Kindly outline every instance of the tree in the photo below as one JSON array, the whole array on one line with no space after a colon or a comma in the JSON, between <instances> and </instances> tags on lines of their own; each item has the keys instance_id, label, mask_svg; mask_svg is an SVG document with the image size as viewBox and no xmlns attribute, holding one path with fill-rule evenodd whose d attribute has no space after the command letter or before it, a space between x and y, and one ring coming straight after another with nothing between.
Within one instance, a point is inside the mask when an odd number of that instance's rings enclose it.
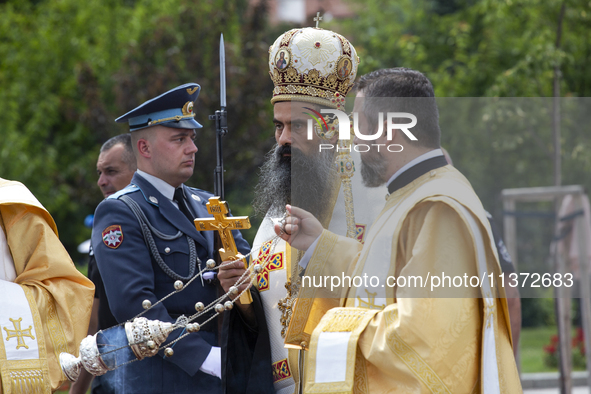
<instances>
[{"instance_id":1,"label":"tree","mask_svg":"<svg viewBox=\"0 0 591 394\"><path fill-rule=\"evenodd\" d=\"M250 9L247 1L218 0L198 3L181 0L96 1L46 0L37 3L10 1L0 4L0 91L2 142L0 149L0 176L18 180L26 184L53 215L58 225L62 242L72 254L79 242L89 237L91 231L83 227L83 217L93 212L101 197L96 182L95 167L100 145L111 136L128 131L125 126L115 124L113 120L142 102L180 84L192 81L202 84L202 92L196 104L197 119L205 126L198 136L199 152L195 174L188 184L211 190L215 158L213 148L214 126L206 117L219 106L218 42L220 32L224 32L227 47L228 97L230 135L224 139L227 188L229 196L243 196L233 210L244 211L250 201L248 193L232 193L255 182L257 168L271 144L272 132L260 132L272 127L268 113L272 86L261 61L267 57L266 26L266 2Z\"/></svg>"},{"instance_id":2,"label":"tree","mask_svg":"<svg viewBox=\"0 0 591 394\"><path fill-rule=\"evenodd\" d=\"M556 66L561 72L560 90L565 97L585 96L590 88L588 66L591 15L586 1L578 0L568 1L515 0L507 1L479 0L460 0L448 2L430 0L389 2L381 0L350 3L357 11L356 17L341 23L344 33L351 38L361 57L360 74L377 68L402 66L420 70L430 78L441 103L442 144L449 150L457 167L467 175L488 208L500 210L498 195L502 188L553 185L551 119L547 116L552 107L551 101L538 99L505 101L495 99L471 100L467 97L552 97L554 73ZM588 174L591 155L586 153L591 142L583 129L582 109L585 101L562 100L567 116L562 119L563 184L580 183L591 186ZM566 4L563 20L561 46L557 48L557 34L562 4Z\"/></svg>"}]
</instances>

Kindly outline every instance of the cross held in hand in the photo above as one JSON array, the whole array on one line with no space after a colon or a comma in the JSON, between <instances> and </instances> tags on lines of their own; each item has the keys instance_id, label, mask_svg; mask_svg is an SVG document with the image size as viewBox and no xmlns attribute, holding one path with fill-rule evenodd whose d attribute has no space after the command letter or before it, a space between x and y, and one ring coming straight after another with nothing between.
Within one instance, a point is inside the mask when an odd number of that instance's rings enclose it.
<instances>
[{"instance_id":1,"label":"cross held in hand","mask_svg":"<svg viewBox=\"0 0 591 394\"><path fill-rule=\"evenodd\" d=\"M248 216L232 217L228 217L229 209L226 201L220 201L220 197L211 197L206 205L208 212L214 216L213 218L198 218L194 221L197 231L218 231L224 248L219 250L220 256L223 261L237 260L238 252L231 230L238 230L249 229L251 226Z\"/></svg>"},{"instance_id":2,"label":"cross held in hand","mask_svg":"<svg viewBox=\"0 0 591 394\"><path fill-rule=\"evenodd\" d=\"M198 231L218 231L223 247L219 249L219 254L222 261L232 261L241 259L244 263L245 268L249 268L247 262L238 252L231 230L249 229L251 226L248 216L234 217L227 217L229 210L227 203L224 201L220 201L220 197L210 197L209 201L206 205L207 211L215 217L211 218L197 218L194 222L195 226ZM248 304L252 302L252 298L249 291L240 296L241 303Z\"/></svg>"}]
</instances>

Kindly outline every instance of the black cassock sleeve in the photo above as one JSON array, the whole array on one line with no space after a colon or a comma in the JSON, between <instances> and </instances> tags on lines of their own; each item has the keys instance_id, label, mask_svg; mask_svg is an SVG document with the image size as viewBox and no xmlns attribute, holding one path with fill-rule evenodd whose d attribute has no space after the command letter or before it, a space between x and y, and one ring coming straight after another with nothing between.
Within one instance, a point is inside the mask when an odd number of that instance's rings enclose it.
<instances>
[{"instance_id":1,"label":"black cassock sleeve","mask_svg":"<svg viewBox=\"0 0 591 394\"><path fill-rule=\"evenodd\" d=\"M229 313L225 313L222 331L222 383L223 393L230 394L253 393L268 394L274 394L272 368L271 353L268 330L260 296L257 290L252 287L251 291L257 327L251 327L244 322L237 308L232 309Z\"/></svg>"}]
</instances>

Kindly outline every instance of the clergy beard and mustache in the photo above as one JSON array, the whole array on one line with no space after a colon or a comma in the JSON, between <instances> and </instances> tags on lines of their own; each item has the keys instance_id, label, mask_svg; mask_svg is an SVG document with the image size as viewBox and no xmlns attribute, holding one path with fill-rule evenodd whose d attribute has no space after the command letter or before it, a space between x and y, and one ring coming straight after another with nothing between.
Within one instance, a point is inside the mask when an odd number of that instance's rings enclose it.
<instances>
[{"instance_id":1,"label":"clergy beard and mustache","mask_svg":"<svg viewBox=\"0 0 591 394\"><path fill-rule=\"evenodd\" d=\"M365 152L360 154L361 160L361 172L363 184L368 187L378 187L384 184L388 180L383 178L386 173L387 167L386 161L376 152Z\"/></svg>"},{"instance_id":2,"label":"clergy beard and mustache","mask_svg":"<svg viewBox=\"0 0 591 394\"><path fill-rule=\"evenodd\" d=\"M334 153L329 151L322 152L311 157L306 155L298 149L287 146L276 145L266 156L265 161L260 170L259 182L255 188L255 197L253 203L256 215L263 217L267 214L275 217L282 216L285 211L285 204L292 204L313 213L317 217L327 208L331 187L336 179L336 172L333 164L334 158ZM292 154L285 158L284 154Z\"/></svg>"},{"instance_id":3,"label":"clergy beard and mustache","mask_svg":"<svg viewBox=\"0 0 591 394\"><path fill-rule=\"evenodd\" d=\"M273 149L266 154L264 163L259 171L259 181L255 188L255 197L253 203L255 214L260 217L264 217L268 210L276 216L280 216L286 205L291 199L291 157L284 157L284 154L290 154L291 150L290 146L284 146L276 145Z\"/></svg>"}]
</instances>

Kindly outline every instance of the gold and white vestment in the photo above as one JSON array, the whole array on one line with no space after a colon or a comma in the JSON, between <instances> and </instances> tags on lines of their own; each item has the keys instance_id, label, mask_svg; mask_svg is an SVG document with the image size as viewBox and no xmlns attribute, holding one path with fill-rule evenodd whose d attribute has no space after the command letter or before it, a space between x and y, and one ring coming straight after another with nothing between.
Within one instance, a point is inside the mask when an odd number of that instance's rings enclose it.
<instances>
[{"instance_id":1,"label":"gold and white vestment","mask_svg":"<svg viewBox=\"0 0 591 394\"><path fill-rule=\"evenodd\" d=\"M503 289L493 282L492 286L448 288L424 286L390 286L385 283L387 277L400 278L420 277L428 281L429 276L497 276L501 273L488 221L479 199L464 176L452 167L444 166L426 173L390 195L382 211L373 224L364 244L324 231L307 266L305 276L341 275L379 277L379 284L344 288L339 308L330 309L316 325L318 310L325 312L324 300L307 296L312 289L303 288L297 303L306 304L290 323L305 327L307 336L311 325L315 326L310 342L305 369L305 393L499 393L520 392L521 388L512 350L508 311Z\"/></svg>"},{"instance_id":2,"label":"gold and white vestment","mask_svg":"<svg viewBox=\"0 0 591 394\"><path fill-rule=\"evenodd\" d=\"M19 393L50 393L58 388L66 379L59 366L58 357L61 352L77 353L80 341L86 336L94 289L93 284L78 271L58 238L56 226L51 216L26 187L18 182L0 179L0 393L8 394Z\"/></svg>"}]
</instances>

